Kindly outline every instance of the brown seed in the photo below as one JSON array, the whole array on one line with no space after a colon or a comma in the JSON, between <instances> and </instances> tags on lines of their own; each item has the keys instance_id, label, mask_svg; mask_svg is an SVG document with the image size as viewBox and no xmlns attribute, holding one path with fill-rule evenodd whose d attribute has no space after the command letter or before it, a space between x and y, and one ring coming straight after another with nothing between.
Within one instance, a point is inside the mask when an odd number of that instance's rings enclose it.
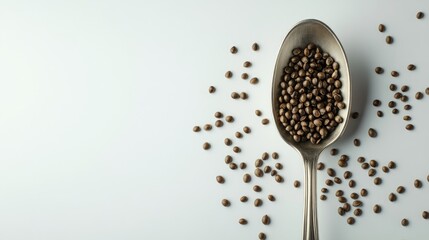
<instances>
[{"instance_id":1,"label":"brown seed","mask_svg":"<svg viewBox=\"0 0 429 240\"><path fill-rule=\"evenodd\" d=\"M280 163L276 163L275 166L275 168L279 170L283 169L283 165Z\"/></svg>"},{"instance_id":2,"label":"brown seed","mask_svg":"<svg viewBox=\"0 0 429 240\"><path fill-rule=\"evenodd\" d=\"M393 114L398 114L399 112L400 111L396 108L392 109L392 111Z\"/></svg>"},{"instance_id":3,"label":"brown seed","mask_svg":"<svg viewBox=\"0 0 429 240\"><path fill-rule=\"evenodd\" d=\"M251 181L251 175L247 173L243 175L243 182L248 183Z\"/></svg>"},{"instance_id":4,"label":"brown seed","mask_svg":"<svg viewBox=\"0 0 429 240\"><path fill-rule=\"evenodd\" d=\"M226 199L222 199L221 203L222 203L223 206L228 207L231 205L230 201Z\"/></svg>"},{"instance_id":5,"label":"brown seed","mask_svg":"<svg viewBox=\"0 0 429 240\"><path fill-rule=\"evenodd\" d=\"M355 207L359 207L363 205L362 201L358 200L353 201L353 204L351 204Z\"/></svg>"},{"instance_id":6,"label":"brown seed","mask_svg":"<svg viewBox=\"0 0 429 240\"><path fill-rule=\"evenodd\" d=\"M233 159L230 155L226 155L225 158L225 163L228 164L232 163Z\"/></svg>"},{"instance_id":7,"label":"brown seed","mask_svg":"<svg viewBox=\"0 0 429 240\"><path fill-rule=\"evenodd\" d=\"M237 164L233 163L230 163L229 166L231 170L233 170L237 169Z\"/></svg>"},{"instance_id":8,"label":"brown seed","mask_svg":"<svg viewBox=\"0 0 429 240\"><path fill-rule=\"evenodd\" d=\"M193 129L194 132L200 132L201 130L202 129L198 126L194 126Z\"/></svg>"},{"instance_id":9,"label":"brown seed","mask_svg":"<svg viewBox=\"0 0 429 240\"><path fill-rule=\"evenodd\" d=\"M234 146L233 149L234 152L236 153L240 153L241 151L241 150L238 146Z\"/></svg>"},{"instance_id":10,"label":"brown seed","mask_svg":"<svg viewBox=\"0 0 429 240\"><path fill-rule=\"evenodd\" d=\"M425 219L429 219L429 212L425 211L422 212L422 217Z\"/></svg>"},{"instance_id":11,"label":"brown seed","mask_svg":"<svg viewBox=\"0 0 429 240\"><path fill-rule=\"evenodd\" d=\"M376 213L380 213L382 209L380 205L376 204L373 206L373 212Z\"/></svg>"},{"instance_id":12,"label":"brown seed","mask_svg":"<svg viewBox=\"0 0 429 240\"><path fill-rule=\"evenodd\" d=\"M225 138L224 141L225 145L229 146L232 145L232 140L228 138Z\"/></svg>"},{"instance_id":13,"label":"brown seed","mask_svg":"<svg viewBox=\"0 0 429 240\"><path fill-rule=\"evenodd\" d=\"M354 192L350 194L350 196L351 198L356 200L357 198L358 200L359 196L357 193Z\"/></svg>"},{"instance_id":14,"label":"brown seed","mask_svg":"<svg viewBox=\"0 0 429 240\"><path fill-rule=\"evenodd\" d=\"M340 190L337 190L335 194L337 196L335 197L340 197L344 195L344 191Z\"/></svg>"},{"instance_id":15,"label":"brown seed","mask_svg":"<svg viewBox=\"0 0 429 240\"><path fill-rule=\"evenodd\" d=\"M248 201L248 197L246 196L242 196L240 199L241 202L247 202Z\"/></svg>"},{"instance_id":16,"label":"brown seed","mask_svg":"<svg viewBox=\"0 0 429 240\"><path fill-rule=\"evenodd\" d=\"M328 179L326 181L325 179L325 184L329 186L332 186L334 183L332 180Z\"/></svg>"},{"instance_id":17,"label":"brown seed","mask_svg":"<svg viewBox=\"0 0 429 240\"><path fill-rule=\"evenodd\" d=\"M244 225L246 225L248 222L246 219L242 218L239 219L239 224Z\"/></svg>"},{"instance_id":18,"label":"brown seed","mask_svg":"<svg viewBox=\"0 0 429 240\"><path fill-rule=\"evenodd\" d=\"M371 166L367 163L362 163L361 166L362 169L367 169Z\"/></svg>"},{"instance_id":19,"label":"brown seed","mask_svg":"<svg viewBox=\"0 0 429 240\"><path fill-rule=\"evenodd\" d=\"M379 32L384 32L386 29L385 25L383 24L379 24L378 28Z\"/></svg>"},{"instance_id":20,"label":"brown seed","mask_svg":"<svg viewBox=\"0 0 429 240\"><path fill-rule=\"evenodd\" d=\"M408 121L410 121L412 119L411 116L407 115L406 114L403 118L403 120Z\"/></svg>"},{"instance_id":21,"label":"brown seed","mask_svg":"<svg viewBox=\"0 0 429 240\"><path fill-rule=\"evenodd\" d=\"M244 100L248 98L248 94L245 92L241 92L240 94L240 98Z\"/></svg>"},{"instance_id":22,"label":"brown seed","mask_svg":"<svg viewBox=\"0 0 429 240\"><path fill-rule=\"evenodd\" d=\"M376 113L378 117L383 117L383 112L379 110L380 111L376 111L378 112Z\"/></svg>"},{"instance_id":23,"label":"brown seed","mask_svg":"<svg viewBox=\"0 0 429 240\"><path fill-rule=\"evenodd\" d=\"M376 106L377 107L381 105L381 101L377 99L373 100L373 106Z\"/></svg>"},{"instance_id":24,"label":"brown seed","mask_svg":"<svg viewBox=\"0 0 429 240\"><path fill-rule=\"evenodd\" d=\"M257 198L256 200L255 198L254 205L256 207L258 207L262 205L263 203L261 199Z\"/></svg>"},{"instance_id":25,"label":"brown seed","mask_svg":"<svg viewBox=\"0 0 429 240\"><path fill-rule=\"evenodd\" d=\"M359 208L358 208L354 210L354 215L357 216L361 216L362 214L362 210Z\"/></svg>"},{"instance_id":26,"label":"brown seed","mask_svg":"<svg viewBox=\"0 0 429 240\"><path fill-rule=\"evenodd\" d=\"M247 68L251 66L253 64L251 62L247 61L246 60L243 64L243 67Z\"/></svg>"},{"instance_id":27,"label":"brown seed","mask_svg":"<svg viewBox=\"0 0 429 240\"><path fill-rule=\"evenodd\" d=\"M353 225L355 223L355 219L353 217L349 217L347 220L347 222L349 225Z\"/></svg>"},{"instance_id":28,"label":"brown seed","mask_svg":"<svg viewBox=\"0 0 429 240\"><path fill-rule=\"evenodd\" d=\"M422 19L424 17L424 13L422 12L417 12L416 17L418 19Z\"/></svg>"},{"instance_id":29,"label":"brown seed","mask_svg":"<svg viewBox=\"0 0 429 240\"><path fill-rule=\"evenodd\" d=\"M227 71L225 74L226 79L227 78L231 78L233 75L234 74L230 71Z\"/></svg>"},{"instance_id":30,"label":"brown seed","mask_svg":"<svg viewBox=\"0 0 429 240\"><path fill-rule=\"evenodd\" d=\"M417 188L421 188L422 186L422 182L420 180L416 179L414 182L414 186Z\"/></svg>"},{"instance_id":31,"label":"brown seed","mask_svg":"<svg viewBox=\"0 0 429 240\"><path fill-rule=\"evenodd\" d=\"M322 170L326 167L325 166L323 162L319 162L317 165L317 170Z\"/></svg>"},{"instance_id":32,"label":"brown seed","mask_svg":"<svg viewBox=\"0 0 429 240\"><path fill-rule=\"evenodd\" d=\"M371 128L369 128L368 133L369 136L373 138L377 137L377 131L375 129Z\"/></svg>"},{"instance_id":33,"label":"brown seed","mask_svg":"<svg viewBox=\"0 0 429 240\"><path fill-rule=\"evenodd\" d=\"M425 89L426 96L427 95L429 95L429 87Z\"/></svg>"},{"instance_id":34,"label":"brown seed","mask_svg":"<svg viewBox=\"0 0 429 240\"><path fill-rule=\"evenodd\" d=\"M203 128L204 128L205 131L210 131L212 129L212 125L210 124L205 124Z\"/></svg>"},{"instance_id":35,"label":"brown seed","mask_svg":"<svg viewBox=\"0 0 429 240\"><path fill-rule=\"evenodd\" d=\"M360 194L363 198L364 197L368 195L368 191L364 188L362 188L360 192Z\"/></svg>"},{"instance_id":36,"label":"brown seed","mask_svg":"<svg viewBox=\"0 0 429 240\"><path fill-rule=\"evenodd\" d=\"M243 129L243 133L244 131L247 135L248 134L252 131L251 130L249 127L245 126Z\"/></svg>"},{"instance_id":37,"label":"brown seed","mask_svg":"<svg viewBox=\"0 0 429 240\"><path fill-rule=\"evenodd\" d=\"M274 169L272 170L270 175L273 176L277 175L277 171Z\"/></svg>"},{"instance_id":38,"label":"brown seed","mask_svg":"<svg viewBox=\"0 0 429 240\"><path fill-rule=\"evenodd\" d=\"M377 67L376 66L375 71L377 74L380 74L384 73L384 69L381 67Z\"/></svg>"},{"instance_id":39,"label":"brown seed","mask_svg":"<svg viewBox=\"0 0 429 240\"><path fill-rule=\"evenodd\" d=\"M244 170L245 168L246 170L247 164L245 162L241 162L239 165L240 169Z\"/></svg>"},{"instance_id":40,"label":"brown seed","mask_svg":"<svg viewBox=\"0 0 429 240\"><path fill-rule=\"evenodd\" d=\"M254 191L257 192L261 192L262 190L262 188L258 185L254 185L253 188Z\"/></svg>"},{"instance_id":41,"label":"brown seed","mask_svg":"<svg viewBox=\"0 0 429 240\"><path fill-rule=\"evenodd\" d=\"M392 44L393 42L393 37L391 36L387 36L386 39L385 38L387 44Z\"/></svg>"},{"instance_id":42,"label":"brown seed","mask_svg":"<svg viewBox=\"0 0 429 240\"><path fill-rule=\"evenodd\" d=\"M231 98L236 99L240 98L240 95L236 92L232 92L231 94Z\"/></svg>"},{"instance_id":43,"label":"brown seed","mask_svg":"<svg viewBox=\"0 0 429 240\"><path fill-rule=\"evenodd\" d=\"M351 115L352 119L357 119L359 117L359 113L357 112L353 112Z\"/></svg>"},{"instance_id":44,"label":"brown seed","mask_svg":"<svg viewBox=\"0 0 429 240\"><path fill-rule=\"evenodd\" d=\"M263 161L264 160L267 160L269 158L269 154L266 152L264 152L261 157Z\"/></svg>"},{"instance_id":45,"label":"brown seed","mask_svg":"<svg viewBox=\"0 0 429 240\"><path fill-rule=\"evenodd\" d=\"M251 82L249 83L256 85L254 84L258 84L259 80L258 78L254 77L252 78L251 78L249 82Z\"/></svg>"},{"instance_id":46,"label":"brown seed","mask_svg":"<svg viewBox=\"0 0 429 240\"><path fill-rule=\"evenodd\" d=\"M388 164L388 168L391 169L395 169L396 167L396 163L392 161L391 160Z\"/></svg>"},{"instance_id":47,"label":"brown seed","mask_svg":"<svg viewBox=\"0 0 429 240\"><path fill-rule=\"evenodd\" d=\"M262 114L263 113L259 110L255 110L255 115L257 116L261 116Z\"/></svg>"},{"instance_id":48,"label":"brown seed","mask_svg":"<svg viewBox=\"0 0 429 240\"><path fill-rule=\"evenodd\" d=\"M353 144L356 146L360 146L360 140L358 139L354 139Z\"/></svg>"},{"instance_id":49,"label":"brown seed","mask_svg":"<svg viewBox=\"0 0 429 240\"><path fill-rule=\"evenodd\" d=\"M350 188L354 188L356 186L356 182L354 180L350 180L348 184Z\"/></svg>"},{"instance_id":50,"label":"brown seed","mask_svg":"<svg viewBox=\"0 0 429 240\"><path fill-rule=\"evenodd\" d=\"M368 176L372 177L372 176L376 175L376 169L372 168L370 170L369 168L368 175Z\"/></svg>"},{"instance_id":51,"label":"brown seed","mask_svg":"<svg viewBox=\"0 0 429 240\"><path fill-rule=\"evenodd\" d=\"M365 162L365 158L363 157L358 157L357 161L360 163L364 163Z\"/></svg>"},{"instance_id":52,"label":"brown seed","mask_svg":"<svg viewBox=\"0 0 429 240\"><path fill-rule=\"evenodd\" d=\"M249 75L246 73L242 73L241 76L242 79L244 80L248 79Z\"/></svg>"},{"instance_id":53,"label":"brown seed","mask_svg":"<svg viewBox=\"0 0 429 240\"><path fill-rule=\"evenodd\" d=\"M262 232L261 232L258 234L259 240L265 240L266 238L266 234Z\"/></svg>"},{"instance_id":54,"label":"brown seed","mask_svg":"<svg viewBox=\"0 0 429 240\"><path fill-rule=\"evenodd\" d=\"M388 103L388 107L393 108L396 106L396 102L395 101L391 101Z\"/></svg>"},{"instance_id":55,"label":"brown seed","mask_svg":"<svg viewBox=\"0 0 429 240\"><path fill-rule=\"evenodd\" d=\"M387 166L383 166L382 169L383 172L388 173L390 171L388 167Z\"/></svg>"},{"instance_id":56,"label":"brown seed","mask_svg":"<svg viewBox=\"0 0 429 240\"><path fill-rule=\"evenodd\" d=\"M342 182L342 180L338 177L334 177L334 182L338 184L341 184Z\"/></svg>"},{"instance_id":57,"label":"brown seed","mask_svg":"<svg viewBox=\"0 0 429 240\"><path fill-rule=\"evenodd\" d=\"M378 162L375 160L370 160L369 165L370 163L370 166L375 168L376 167L378 166Z\"/></svg>"},{"instance_id":58,"label":"brown seed","mask_svg":"<svg viewBox=\"0 0 429 240\"><path fill-rule=\"evenodd\" d=\"M391 76L394 77L398 77L399 76L399 72L395 71L391 71Z\"/></svg>"},{"instance_id":59,"label":"brown seed","mask_svg":"<svg viewBox=\"0 0 429 240\"><path fill-rule=\"evenodd\" d=\"M401 97L401 101L403 102L407 102L408 100L408 96L404 95Z\"/></svg>"},{"instance_id":60,"label":"brown seed","mask_svg":"<svg viewBox=\"0 0 429 240\"><path fill-rule=\"evenodd\" d=\"M396 201L397 198L395 194L394 193L390 193L388 199L390 200L388 201L394 202L392 201Z\"/></svg>"},{"instance_id":61,"label":"brown seed","mask_svg":"<svg viewBox=\"0 0 429 240\"><path fill-rule=\"evenodd\" d=\"M375 185L380 185L382 183L382 179L380 177L376 177L376 179L375 177L373 181Z\"/></svg>"},{"instance_id":62,"label":"brown seed","mask_svg":"<svg viewBox=\"0 0 429 240\"><path fill-rule=\"evenodd\" d=\"M259 45L257 43L253 43L252 46L252 50L254 51L258 51L259 49Z\"/></svg>"},{"instance_id":63,"label":"brown seed","mask_svg":"<svg viewBox=\"0 0 429 240\"><path fill-rule=\"evenodd\" d=\"M273 152L272 155L273 160L274 159L278 159L279 158L279 154L277 152Z\"/></svg>"},{"instance_id":64,"label":"brown seed","mask_svg":"<svg viewBox=\"0 0 429 240\"><path fill-rule=\"evenodd\" d=\"M402 93L403 92L407 92L409 90L409 86L405 85L404 84L401 88Z\"/></svg>"},{"instance_id":65,"label":"brown seed","mask_svg":"<svg viewBox=\"0 0 429 240\"><path fill-rule=\"evenodd\" d=\"M344 154L340 156L340 160L348 161L349 160L349 156Z\"/></svg>"},{"instance_id":66,"label":"brown seed","mask_svg":"<svg viewBox=\"0 0 429 240\"><path fill-rule=\"evenodd\" d=\"M270 174L269 173L271 172L272 168L269 166L265 166L264 169L264 173Z\"/></svg>"},{"instance_id":67,"label":"brown seed","mask_svg":"<svg viewBox=\"0 0 429 240\"><path fill-rule=\"evenodd\" d=\"M346 160L342 159L341 158L338 162L338 164L340 167L344 167L343 168L348 166L348 164Z\"/></svg>"},{"instance_id":68,"label":"brown seed","mask_svg":"<svg viewBox=\"0 0 429 240\"><path fill-rule=\"evenodd\" d=\"M260 168L256 168L254 171L255 176L260 177L261 177L265 174L263 172Z\"/></svg>"},{"instance_id":69,"label":"brown seed","mask_svg":"<svg viewBox=\"0 0 429 240\"><path fill-rule=\"evenodd\" d=\"M412 124L407 124L405 127L406 130L413 130L414 129L414 125Z\"/></svg>"},{"instance_id":70,"label":"brown seed","mask_svg":"<svg viewBox=\"0 0 429 240\"><path fill-rule=\"evenodd\" d=\"M402 218L401 225L404 226L408 226L409 225L409 221L408 220L404 218L403 220Z\"/></svg>"},{"instance_id":71,"label":"brown seed","mask_svg":"<svg viewBox=\"0 0 429 240\"><path fill-rule=\"evenodd\" d=\"M397 193L401 194L404 193L406 189L404 189L406 188L402 186L398 186L396 190L397 192Z\"/></svg>"},{"instance_id":72,"label":"brown seed","mask_svg":"<svg viewBox=\"0 0 429 240\"><path fill-rule=\"evenodd\" d=\"M231 116L226 116L225 119L225 121L230 123L234 122L234 118Z\"/></svg>"},{"instance_id":73,"label":"brown seed","mask_svg":"<svg viewBox=\"0 0 429 240\"><path fill-rule=\"evenodd\" d=\"M332 177L336 176L336 173L334 169L330 168L327 169L327 174Z\"/></svg>"},{"instance_id":74,"label":"brown seed","mask_svg":"<svg viewBox=\"0 0 429 240\"><path fill-rule=\"evenodd\" d=\"M210 94L215 93L216 89L214 86L210 86L208 90Z\"/></svg>"},{"instance_id":75,"label":"brown seed","mask_svg":"<svg viewBox=\"0 0 429 240\"><path fill-rule=\"evenodd\" d=\"M345 171L343 175L344 179L348 179L351 178L352 174L350 171Z\"/></svg>"},{"instance_id":76,"label":"brown seed","mask_svg":"<svg viewBox=\"0 0 429 240\"><path fill-rule=\"evenodd\" d=\"M261 122L264 126L265 125L269 124L269 119L265 118L264 119L263 118Z\"/></svg>"},{"instance_id":77,"label":"brown seed","mask_svg":"<svg viewBox=\"0 0 429 240\"><path fill-rule=\"evenodd\" d=\"M210 149L211 147L210 143L206 142L203 144L203 149L206 150Z\"/></svg>"},{"instance_id":78,"label":"brown seed","mask_svg":"<svg viewBox=\"0 0 429 240\"><path fill-rule=\"evenodd\" d=\"M418 100L422 99L424 95L423 94L422 92L418 92L415 94L415 98Z\"/></svg>"},{"instance_id":79,"label":"brown seed","mask_svg":"<svg viewBox=\"0 0 429 240\"><path fill-rule=\"evenodd\" d=\"M264 215L262 218L262 223L265 225L269 225L271 221L269 216L268 215Z\"/></svg>"},{"instance_id":80,"label":"brown seed","mask_svg":"<svg viewBox=\"0 0 429 240\"><path fill-rule=\"evenodd\" d=\"M333 147L330 151L330 153L333 157L334 156L338 154L338 149L334 148Z\"/></svg>"},{"instance_id":81,"label":"brown seed","mask_svg":"<svg viewBox=\"0 0 429 240\"><path fill-rule=\"evenodd\" d=\"M230 52L233 54L237 53L238 51L237 47L233 46L230 48Z\"/></svg>"},{"instance_id":82,"label":"brown seed","mask_svg":"<svg viewBox=\"0 0 429 240\"><path fill-rule=\"evenodd\" d=\"M214 116L216 117L214 118L222 118L223 116L224 115L220 112L215 112Z\"/></svg>"},{"instance_id":83,"label":"brown seed","mask_svg":"<svg viewBox=\"0 0 429 240\"><path fill-rule=\"evenodd\" d=\"M407 67L408 70L411 71L415 70L416 68L417 67L413 64L409 64Z\"/></svg>"},{"instance_id":84,"label":"brown seed","mask_svg":"<svg viewBox=\"0 0 429 240\"><path fill-rule=\"evenodd\" d=\"M321 192L324 193L326 193L330 191L326 188L321 188Z\"/></svg>"},{"instance_id":85,"label":"brown seed","mask_svg":"<svg viewBox=\"0 0 429 240\"><path fill-rule=\"evenodd\" d=\"M221 184L223 184L225 181L225 179L221 176L220 175L216 177L217 182Z\"/></svg>"},{"instance_id":86,"label":"brown seed","mask_svg":"<svg viewBox=\"0 0 429 240\"><path fill-rule=\"evenodd\" d=\"M236 139L237 138L242 138L243 135L241 134L243 133L237 132L235 134Z\"/></svg>"},{"instance_id":87,"label":"brown seed","mask_svg":"<svg viewBox=\"0 0 429 240\"><path fill-rule=\"evenodd\" d=\"M397 90L397 86L395 84L391 84L390 83L389 88L391 91L396 91Z\"/></svg>"},{"instance_id":88,"label":"brown seed","mask_svg":"<svg viewBox=\"0 0 429 240\"><path fill-rule=\"evenodd\" d=\"M397 99L401 99L403 95L401 94L403 93L397 92L394 94L394 98Z\"/></svg>"},{"instance_id":89,"label":"brown seed","mask_svg":"<svg viewBox=\"0 0 429 240\"><path fill-rule=\"evenodd\" d=\"M345 210L341 207L339 207L338 209L338 213L341 217L342 216L345 214Z\"/></svg>"},{"instance_id":90,"label":"brown seed","mask_svg":"<svg viewBox=\"0 0 429 240\"><path fill-rule=\"evenodd\" d=\"M283 182L284 181L283 177L279 175L275 175L275 180L279 183Z\"/></svg>"},{"instance_id":91,"label":"brown seed","mask_svg":"<svg viewBox=\"0 0 429 240\"><path fill-rule=\"evenodd\" d=\"M273 202L274 201L276 200L274 196L272 195L268 195L268 200Z\"/></svg>"},{"instance_id":92,"label":"brown seed","mask_svg":"<svg viewBox=\"0 0 429 240\"><path fill-rule=\"evenodd\" d=\"M300 181L296 180L295 180L293 185L294 185L295 188L299 188L301 184Z\"/></svg>"}]
</instances>

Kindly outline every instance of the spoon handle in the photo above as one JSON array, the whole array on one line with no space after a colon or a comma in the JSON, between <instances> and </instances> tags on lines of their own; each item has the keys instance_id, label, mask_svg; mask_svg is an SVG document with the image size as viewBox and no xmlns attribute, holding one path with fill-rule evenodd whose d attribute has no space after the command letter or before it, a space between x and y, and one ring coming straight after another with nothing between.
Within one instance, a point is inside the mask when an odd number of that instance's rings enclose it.
<instances>
[{"instance_id":1,"label":"spoon handle","mask_svg":"<svg viewBox=\"0 0 429 240\"><path fill-rule=\"evenodd\" d=\"M305 176L305 198L304 215L304 219L303 240L319 240L318 231L317 208L317 200L316 196L317 180L316 169L318 154L314 154L313 156L303 156L304 160Z\"/></svg>"}]
</instances>

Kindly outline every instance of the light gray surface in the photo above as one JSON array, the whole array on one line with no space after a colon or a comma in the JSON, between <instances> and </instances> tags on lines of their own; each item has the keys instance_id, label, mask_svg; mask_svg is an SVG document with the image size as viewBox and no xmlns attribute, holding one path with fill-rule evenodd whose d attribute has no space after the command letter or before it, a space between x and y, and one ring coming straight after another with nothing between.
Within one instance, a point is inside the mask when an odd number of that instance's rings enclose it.
<instances>
[{"instance_id":1,"label":"light gray surface","mask_svg":"<svg viewBox=\"0 0 429 240\"><path fill-rule=\"evenodd\" d=\"M422 1L274 1L270 3L259 1L163 1L0 1L0 240L35 239L257 239L257 233L264 230L271 239L301 239L303 191L292 187L292 180L303 178L302 162L297 154L281 140L273 123L264 127L252 112L257 108L271 118L270 94L271 78L277 52L286 33L298 21L307 18L317 18L328 24L335 32L345 47L350 63L353 82L353 109L361 113L359 120L352 121L345 135L335 146L351 157L349 168L358 182L356 189L367 187L370 192L363 208L364 213L352 227L336 213L338 205L331 189L327 202L319 202L319 221L320 239L426 239L429 223L421 218L421 211L429 209L428 182L418 191L411 186L415 178L425 179L429 171L426 144L429 96L418 102L411 96L429 86L428 71L425 67L429 40L429 6ZM230 136L244 125L252 127L252 133L236 143L244 149L238 159L251 163L264 151L279 151L284 166L285 184L277 184L270 178L261 179L259 184L264 187L263 194L274 193L279 201L259 208L236 201L243 193L254 199L258 195L241 182L241 172L231 172L222 162L228 150L222 143L224 137ZM416 130L408 133L404 128L403 110L395 117L386 106L392 94L387 87L392 82L410 85L411 113ZM359 155L379 160L382 165L391 160L397 161L398 169L383 177L383 185L377 188L355 162ZM213 113L218 110L236 117L235 123L208 133L195 134L191 130L194 125L214 122ZM252 86L237 77L245 60L254 62L248 73L261 79L260 85ZM407 186L407 192L394 203L387 202L387 195L399 185ZM400 71L401 76L395 80L387 74L376 76L372 69L379 64L389 72L394 69ZM378 119L370 102L376 97L382 100L385 117ZM229 96L233 90L248 91L250 98L246 101L233 101ZM323 153L320 160L336 168L336 159ZM374 202L383 205L383 214L375 215L370 211ZM377 128L380 136L369 140L366 132L369 127ZM269 227L260 224L260 217L267 213L273 219ZM232 199L232 206L226 209L219 204L223 196ZM228 181L222 186L216 183L214 177L222 173ZM224 80L223 73L231 68L236 74L232 80ZM204 141L212 141L213 147L208 153L200 148ZM258 53L250 52L250 46L255 40L262 45ZM387 33L396 39L390 47L383 42ZM236 224L240 216L250 219L247 227ZM385 34L378 33L377 25L384 22L388 28ZM228 51L231 45L239 46L239 53L233 57ZM422 21L414 18L419 9L428 15ZM215 85L219 90L211 97L207 91L209 85ZM409 217L410 227L400 227L400 219ZM417 71L405 71L408 63L416 63ZM353 138L361 138L362 146L357 148L352 145ZM319 173L319 182L324 181L326 173Z\"/></svg>"}]
</instances>

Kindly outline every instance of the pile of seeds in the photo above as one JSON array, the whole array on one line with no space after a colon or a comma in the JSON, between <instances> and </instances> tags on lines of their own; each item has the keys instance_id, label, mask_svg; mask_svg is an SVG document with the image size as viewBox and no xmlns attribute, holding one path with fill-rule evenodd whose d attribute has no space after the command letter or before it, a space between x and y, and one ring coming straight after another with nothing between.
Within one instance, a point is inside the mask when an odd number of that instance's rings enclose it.
<instances>
[{"instance_id":1,"label":"pile of seeds","mask_svg":"<svg viewBox=\"0 0 429 240\"><path fill-rule=\"evenodd\" d=\"M285 74L282 77L280 84L281 91L278 98L279 120L282 124L287 132L293 137L294 141L299 142L309 141L314 144L319 144L322 140L327 138L331 132L333 132L337 126L343 122L343 118L337 113L346 107L341 91L342 83L340 79L339 64L327 53L313 43L309 43L305 48L295 48L292 52L292 56L284 69Z\"/></svg>"}]
</instances>

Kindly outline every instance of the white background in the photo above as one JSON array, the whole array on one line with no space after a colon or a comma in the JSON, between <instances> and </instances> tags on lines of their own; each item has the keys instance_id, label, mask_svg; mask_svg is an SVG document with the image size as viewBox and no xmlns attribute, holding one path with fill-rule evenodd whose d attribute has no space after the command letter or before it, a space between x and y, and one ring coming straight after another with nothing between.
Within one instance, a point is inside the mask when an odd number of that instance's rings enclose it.
<instances>
[{"instance_id":1,"label":"white background","mask_svg":"<svg viewBox=\"0 0 429 240\"><path fill-rule=\"evenodd\" d=\"M429 210L427 145L429 96L418 101L413 98L415 91L423 91L429 84L427 63L429 32L429 5L424 1L226 1L1 1L0 5L0 240L35 240L78 239L82 240L139 239L257 239L257 234L262 231L271 239L301 239L302 229L303 187L294 189L291 182L303 179L303 168L299 155L283 142L275 128L270 110L271 78L277 53L285 35L294 24L305 18L317 18L329 25L341 40L348 56L353 80L353 111L360 111L360 117L350 123L345 134L334 146L351 158L348 169L353 172L357 185L355 191L367 187L370 194L364 199L363 214L352 227L336 213L339 204L333 195L336 189L344 189L348 195L353 191L344 184L330 188L327 201L319 202L319 223L320 239L427 239L429 221L421 218L421 211ZM252 133L241 140L232 139L244 152L234 155L235 162L248 162L250 172L254 161L261 153L277 151L285 168L279 172L287 179L283 184L276 183L268 176L254 182L263 187L263 192L256 194L240 180L244 170L231 171L223 162L224 156L233 152L221 142L246 125L252 127ZM399 103L400 114L392 115L387 105L394 94L387 89L391 82L409 85L412 122L417 128L411 132L405 130L403 103ZM382 186L376 186L355 161L358 156L378 160L382 166L393 159L399 167L388 174L378 173L383 179ZM237 121L210 132L192 133L192 126L214 122L214 111L233 115ZM254 63L247 73L260 78L260 84L253 86L237 77L245 70L240 66L246 59ZM403 184L408 190L394 203L387 201L387 195ZM265 198L271 192L278 200L256 208L251 204L256 197ZM337 159L326 152L319 159L342 174L343 170L336 165ZM247 101L234 101L229 96L232 91L247 91L250 97ZM380 98L385 116L377 119L372 102L374 98ZM254 114L256 108L272 121L268 126L263 126ZM379 136L372 140L366 135L369 127L377 128ZM259 220L265 213L271 216L272 224L266 227ZM415 178L424 180L424 187L418 191L412 186ZM383 207L383 213L376 215L372 212L372 205L377 203ZM229 198L233 205L226 209L219 203L222 198ZM223 185L216 184L215 175L224 175L227 182ZM372 69L379 65L385 68L386 74L376 75ZM318 172L319 189L327 177L326 172ZM396 39L393 45L385 44L384 39L388 33ZM249 48L254 41L260 44L261 50L253 53ZM201 145L206 141L213 143L211 151L203 151ZM387 33L379 33L376 28L380 22L387 26ZM226 70L232 70L235 75L230 81L223 78ZM239 54L231 55L228 50L233 44L239 48ZM417 70L411 73L405 69L410 62L416 64ZM243 194L252 200L244 205L237 200ZM410 219L410 226L405 228L400 225L401 218ZM390 70L397 70L402 75L395 79L389 76ZM428 15L419 21L414 17L419 10ZM207 90L210 85L217 86L217 92L211 96ZM247 226L237 224L240 217L250 220ZM362 140L359 149L352 144L354 137Z\"/></svg>"}]
</instances>

